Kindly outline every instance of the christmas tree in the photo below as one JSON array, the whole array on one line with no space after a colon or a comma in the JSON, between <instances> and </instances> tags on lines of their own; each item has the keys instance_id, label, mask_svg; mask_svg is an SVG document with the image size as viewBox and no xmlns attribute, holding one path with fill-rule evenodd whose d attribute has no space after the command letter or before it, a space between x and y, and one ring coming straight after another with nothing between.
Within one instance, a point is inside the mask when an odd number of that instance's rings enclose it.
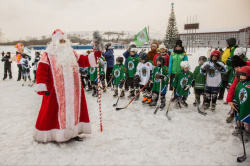
<instances>
[{"instance_id":1,"label":"christmas tree","mask_svg":"<svg viewBox=\"0 0 250 166\"><path fill-rule=\"evenodd\" d=\"M172 7L169 20L168 22L168 26L166 31L166 35L164 41L165 46L171 48L173 48L175 45L175 43L178 38L178 30L176 24L176 20L174 12L174 3L171 3Z\"/></svg>"}]
</instances>

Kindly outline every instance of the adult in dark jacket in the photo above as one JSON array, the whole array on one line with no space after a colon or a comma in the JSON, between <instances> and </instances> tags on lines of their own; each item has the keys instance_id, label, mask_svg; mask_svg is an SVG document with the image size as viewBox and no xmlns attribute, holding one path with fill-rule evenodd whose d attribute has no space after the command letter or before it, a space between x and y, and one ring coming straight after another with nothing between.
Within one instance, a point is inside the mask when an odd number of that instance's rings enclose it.
<instances>
[{"instance_id":1,"label":"adult in dark jacket","mask_svg":"<svg viewBox=\"0 0 250 166\"><path fill-rule=\"evenodd\" d=\"M114 49L111 45L111 43L109 43L105 45L105 47L106 51L102 53L102 54L105 58L107 62L106 76L106 80L108 84L110 81L110 75L112 72L114 65L114 52L113 48ZM111 84L110 84L108 85L107 86L107 87L111 87Z\"/></svg>"},{"instance_id":2,"label":"adult in dark jacket","mask_svg":"<svg viewBox=\"0 0 250 166\"><path fill-rule=\"evenodd\" d=\"M8 60L11 58L10 53L11 52L7 52L6 57L5 55L2 59L2 62L4 62L4 75L3 79L4 81L7 77L7 71L9 75L9 79L13 79L12 78L11 63L13 63Z\"/></svg>"}]
</instances>

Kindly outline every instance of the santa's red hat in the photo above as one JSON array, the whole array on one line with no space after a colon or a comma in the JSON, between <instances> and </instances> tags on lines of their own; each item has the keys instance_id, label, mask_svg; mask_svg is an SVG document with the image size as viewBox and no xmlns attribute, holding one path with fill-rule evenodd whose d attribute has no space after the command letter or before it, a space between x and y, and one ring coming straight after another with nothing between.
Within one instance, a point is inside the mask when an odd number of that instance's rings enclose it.
<instances>
[{"instance_id":1,"label":"santa's red hat","mask_svg":"<svg viewBox=\"0 0 250 166\"><path fill-rule=\"evenodd\" d=\"M57 29L53 32L52 37L52 42L54 42L58 40L66 38L66 37L63 31L59 29Z\"/></svg>"}]
</instances>

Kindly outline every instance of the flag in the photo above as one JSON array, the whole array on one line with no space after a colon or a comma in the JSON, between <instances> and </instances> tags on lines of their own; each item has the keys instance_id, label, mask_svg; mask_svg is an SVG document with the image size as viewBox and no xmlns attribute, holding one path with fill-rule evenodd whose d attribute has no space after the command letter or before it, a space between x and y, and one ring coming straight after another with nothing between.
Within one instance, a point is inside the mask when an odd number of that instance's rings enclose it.
<instances>
[{"instance_id":1,"label":"flag","mask_svg":"<svg viewBox=\"0 0 250 166\"><path fill-rule=\"evenodd\" d=\"M134 41L138 47L139 47L149 40L147 32L147 28L146 27L136 35L133 40L134 40Z\"/></svg>"}]
</instances>

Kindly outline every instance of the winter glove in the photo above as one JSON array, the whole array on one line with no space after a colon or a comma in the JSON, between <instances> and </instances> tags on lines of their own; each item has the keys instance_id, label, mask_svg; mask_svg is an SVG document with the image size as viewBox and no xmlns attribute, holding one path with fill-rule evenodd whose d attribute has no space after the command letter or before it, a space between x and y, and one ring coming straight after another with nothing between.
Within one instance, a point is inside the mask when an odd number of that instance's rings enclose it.
<instances>
[{"instance_id":1,"label":"winter glove","mask_svg":"<svg viewBox=\"0 0 250 166\"><path fill-rule=\"evenodd\" d=\"M192 87L189 85L185 85L184 88L185 91L190 89Z\"/></svg>"},{"instance_id":2,"label":"winter glove","mask_svg":"<svg viewBox=\"0 0 250 166\"><path fill-rule=\"evenodd\" d=\"M217 70L222 71L223 70L223 66L216 62L215 61L214 66Z\"/></svg>"},{"instance_id":3,"label":"winter glove","mask_svg":"<svg viewBox=\"0 0 250 166\"><path fill-rule=\"evenodd\" d=\"M50 92L49 91L45 91L45 95L48 96L50 95Z\"/></svg>"},{"instance_id":4,"label":"winter glove","mask_svg":"<svg viewBox=\"0 0 250 166\"><path fill-rule=\"evenodd\" d=\"M192 87L196 86L195 85L195 81L192 81Z\"/></svg>"},{"instance_id":5,"label":"winter glove","mask_svg":"<svg viewBox=\"0 0 250 166\"><path fill-rule=\"evenodd\" d=\"M100 80L103 81L104 81L105 78L103 74L100 75Z\"/></svg>"}]
</instances>

